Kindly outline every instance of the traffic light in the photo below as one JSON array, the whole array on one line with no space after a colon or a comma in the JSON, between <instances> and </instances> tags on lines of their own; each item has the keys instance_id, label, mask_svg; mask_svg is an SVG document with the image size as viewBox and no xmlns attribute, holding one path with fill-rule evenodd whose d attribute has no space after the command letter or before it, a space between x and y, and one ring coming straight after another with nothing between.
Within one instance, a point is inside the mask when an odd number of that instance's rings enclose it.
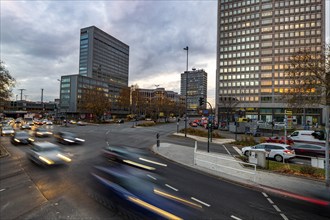
<instances>
[{"instance_id":1,"label":"traffic light","mask_svg":"<svg viewBox=\"0 0 330 220\"><path fill-rule=\"evenodd\" d=\"M205 101L203 97L200 97L199 100L199 106L203 106L205 103Z\"/></svg>"}]
</instances>

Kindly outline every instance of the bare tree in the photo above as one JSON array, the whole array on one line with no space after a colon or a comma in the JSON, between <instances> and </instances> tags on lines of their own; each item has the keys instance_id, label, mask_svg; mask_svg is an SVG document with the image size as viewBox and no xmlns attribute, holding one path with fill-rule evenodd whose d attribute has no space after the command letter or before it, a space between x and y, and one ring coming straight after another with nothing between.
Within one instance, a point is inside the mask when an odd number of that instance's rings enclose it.
<instances>
[{"instance_id":1,"label":"bare tree","mask_svg":"<svg viewBox=\"0 0 330 220\"><path fill-rule=\"evenodd\" d=\"M322 105L330 105L330 45L326 45L322 51L318 51L302 50L294 54L289 58L289 62L285 69L285 75L290 83L289 88L284 89L282 97L287 102L289 106L293 107L300 106L312 106L321 104Z\"/></svg>"},{"instance_id":2,"label":"bare tree","mask_svg":"<svg viewBox=\"0 0 330 220\"><path fill-rule=\"evenodd\" d=\"M230 117L231 119L234 113L235 115L235 107L239 104L239 100L238 99L234 97L224 96L220 96L219 98L220 108L223 109L222 114L218 116L221 118L218 118L224 120L225 118L228 124L230 120L231 122Z\"/></svg>"},{"instance_id":3,"label":"bare tree","mask_svg":"<svg viewBox=\"0 0 330 220\"><path fill-rule=\"evenodd\" d=\"M81 101L80 106L81 110L82 110L88 113L92 113L92 114L96 115L98 121L99 120L100 121L102 117L106 112L110 111L111 105L109 98L106 93L106 92L101 89L93 88L95 89L85 89L83 92Z\"/></svg>"},{"instance_id":4,"label":"bare tree","mask_svg":"<svg viewBox=\"0 0 330 220\"><path fill-rule=\"evenodd\" d=\"M16 81L10 74L10 73L6 68L3 61L0 61L0 102L2 102L8 100L9 100L12 95L12 89L15 85Z\"/></svg>"}]
</instances>

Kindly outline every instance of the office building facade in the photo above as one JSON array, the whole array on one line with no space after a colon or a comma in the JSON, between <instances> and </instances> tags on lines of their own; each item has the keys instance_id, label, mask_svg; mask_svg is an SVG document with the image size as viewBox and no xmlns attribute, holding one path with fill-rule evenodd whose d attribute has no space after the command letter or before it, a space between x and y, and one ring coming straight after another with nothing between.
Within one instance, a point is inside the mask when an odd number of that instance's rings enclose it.
<instances>
[{"instance_id":1,"label":"office building facade","mask_svg":"<svg viewBox=\"0 0 330 220\"><path fill-rule=\"evenodd\" d=\"M128 86L129 64L129 46L101 30L94 26L83 28L80 31L80 45L79 68L79 75L74 75L62 76L61 81L60 97L61 103L60 102L61 111L66 113L77 114L82 113L82 109L79 108L84 101L83 96L85 88L103 90L109 100L105 100L111 102L111 109L108 110L113 114L123 114L128 113L121 110L118 106L118 99L121 89Z\"/></svg>"},{"instance_id":2,"label":"office building facade","mask_svg":"<svg viewBox=\"0 0 330 220\"><path fill-rule=\"evenodd\" d=\"M202 110L207 108L206 102L207 100L207 73L202 69L192 69L192 71L185 71L185 72L181 74L181 96L187 96L187 115L193 116L194 115L198 115L200 114L199 110ZM204 98L205 102L202 106L199 106L199 100L200 98Z\"/></svg>"},{"instance_id":3,"label":"office building facade","mask_svg":"<svg viewBox=\"0 0 330 220\"><path fill-rule=\"evenodd\" d=\"M290 87L290 82L285 76L284 70L290 56L302 49L313 51L321 51L325 42L325 0L218 0L217 50L216 95L217 117L221 120L228 120L232 121L239 116L266 121L283 121L287 107L281 98L283 92ZM307 108L292 109L299 124L304 124L307 120L316 123L320 123L322 116L322 106Z\"/></svg>"}]
</instances>

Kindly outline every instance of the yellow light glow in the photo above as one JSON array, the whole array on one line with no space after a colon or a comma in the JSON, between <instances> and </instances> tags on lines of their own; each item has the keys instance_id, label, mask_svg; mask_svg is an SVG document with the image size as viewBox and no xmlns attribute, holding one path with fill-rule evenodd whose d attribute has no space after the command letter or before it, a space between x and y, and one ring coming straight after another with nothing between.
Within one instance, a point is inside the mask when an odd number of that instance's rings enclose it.
<instances>
[{"instance_id":1,"label":"yellow light glow","mask_svg":"<svg viewBox=\"0 0 330 220\"><path fill-rule=\"evenodd\" d=\"M183 219L166 211L152 205L141 200L137 198L131 197L129 195L128 199L133 202L150 210L161 215L162 216L168 219L176 220L180 220Z\"/></svg>"},{"instance_id":2,"label":"yellow light glow","mask_svg":"<svg viewBox=\"0 0 330 220\"><path fill-rule=\"evenodd\" d=\"M45 162L49 165L54 164L54 161L53 161L41 156L39 156L39 160L40 159Z\"/></svg>"},{"instance_id":3,"label":"yellow light glow","mask_svg":"<svg viewBox=\"0 0 330 220\"><path fill-rule=\"evenodd\" d=\"M153 167L148 166L141 164L128 160L123 160L124 163L125 161L125 163L133 165L144 169L151 170L155 170L155 168Z\"/></svg>"},{"instance_id":4,"label":"yellow light glow","mask_svg":"<svg viewBox=\"0 0 330 220\"><path fill-rule=\"evenodd\" d=\"M21 141L15 138L14 140L17 142L19 142Z\"/></svg>"},{"instance_id":5,"label":"yellow light glow","mask_svg":"<svg viewBox=\"0 0 330 220\"><path fill-rule=\"evenodd\" d=\"M202 206L200 205L189 201L178 197L156 189L154 189L154 193L159 195L173 200L178 201L191 206L198 208L202 208Z\"/></svg>"},{"instance_id":6,"label":"yellow light glow","mask_svg":"<svg viewBox=\"0 0 330 220\"><path fill-rule=\"evenodd\" d=\"M58 158L59 157L63 160L67 162L69 162L73 161L69 158L61 154L57 154Z\"/></svg>"}]
</instances>

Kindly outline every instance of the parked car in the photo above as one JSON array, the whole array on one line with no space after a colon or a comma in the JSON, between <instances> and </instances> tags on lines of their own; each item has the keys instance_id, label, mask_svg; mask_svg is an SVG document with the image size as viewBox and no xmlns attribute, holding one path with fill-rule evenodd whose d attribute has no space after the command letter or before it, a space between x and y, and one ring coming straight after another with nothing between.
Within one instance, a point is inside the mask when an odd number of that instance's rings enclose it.
<instances>
[{"instance_id":1,"label":"parked car","mask_svg":"<svg viewBox=\"0 0 330 220\"><path fill-rule=\"evenodd\" d=\"M198 127L198 124L195 122L191 122L188 124L192 127Z\"/></svg>"},{"instance_id":2,"label":"parked car","mask_svg":"<svg viewBox=\"0 0 330 220\"><path fill-rule=\"evenodd\" d=\"M12 128L14 127L8 126L3 126L1 129L1 136L9 135L13 135L15 132L16 131Z\"/></svg>"},{"instance_id":3,"label":"parked car","mask_svg":"<svg viewBox=\"0 0 330 220\"><path fill-rule=\"evenodd\" d=\"M67 164L71 162L72 161L70 157L64 152L60 149L60 147L52 143L48 142L35 142L32 147L31 147L27 153L27 155L28 159L34 162L39 165L46 166L63 164Z\"/></svg>"},{"instance_id":4,"label":"parked car","mask_svg":"<svg viewBox=\"0 0 330 220\"><path fill-rule=\"evenodd\" d=\"M262 151L266 152L266 157L272 159L274 159L279 162L285 160L293 159L296 156L295 153L294 149L289 145L276 143L263 143L253 146L243 147L242 149L242 153L246 156L248 156L250 151L253 150Z\"/></svg>"},{"instance_id":5,"label":"parked car","mask_svg":"<svg viewBox=\"0 0 330 220\"><path fill-rule=\"evenodd\" d=\"M287 125L286 124L285 122L276 122L275 121L274 126L279 128L283 128Z\"/></svg>"},{"instance_id":6,"label":"parked car","mask_svg":"<svg viewBox=\"0 0 330 220\"><path fill-rule=\"evenodd\" d=\"M85 140L78 137L77 136L76 134L69 132L63 132L61 131L54 135L54 136L59 143L66 144L81 144L85 142Z\"/></svg>"},{"instance_id":7,"label":"parked car","mask_svg":"<svg viewBox=\"0 0 330 220\"><path fill-rule=\"evenodd\" d=\"M292 133L291 133L290 137L294 140L295 143L304 143L325 145L325 140L321 140L317 137L321 135L321 134L316 132L312 130L297 130Z\"/></svg>"},{"instance_id":8,"label":"parked car","mask_svg":"<svg viewBox=\"0 0 330 220\"><path fill-rule=\"evenodd\" d=\"M284 136L273 136L275 137L270 137L266 139L266 142L271 143L277 143L290 145L294 144L294 140L293 142L292 138L288 137L286 137L286 141Z\"/></svg>"},{"instance_id":9,"label":"parked car","mask_svg":"<svg viewBox=\"0 0 330 220\"><path fill-rule=\"evenodd\" d=\"M295 151L295 152L297 156L300 155L314 157L325 157L325 154L326 150L325 146L323 146L315 144L304 143L300 143L292 146ZM330 150L329 153L330 155Z\"/></svg>"},{"instance_id":10,"label":"parked car","mask_svg":"<svg viewBox=\"0 0 330 220\"><path fill-rule=\"evenodd\" d=\"M52 133L52 132L49 131L43 127L40 127L36 129L34 134L35 134L36 137L47 137L53 134Z\"/></svg>"},{"instance_id":11,"label":"parked car","mask_svg":"<svg viewBox=\"0 0 330 220\"><path fill-rule=\"evenodd\" d=\"M11 143L15 145L20 145L18 144L25 145L35 142L34 141L34 140L27 132L21 131L20 132L16 132L11 138Z\"/></svg>"}]
</instances>

